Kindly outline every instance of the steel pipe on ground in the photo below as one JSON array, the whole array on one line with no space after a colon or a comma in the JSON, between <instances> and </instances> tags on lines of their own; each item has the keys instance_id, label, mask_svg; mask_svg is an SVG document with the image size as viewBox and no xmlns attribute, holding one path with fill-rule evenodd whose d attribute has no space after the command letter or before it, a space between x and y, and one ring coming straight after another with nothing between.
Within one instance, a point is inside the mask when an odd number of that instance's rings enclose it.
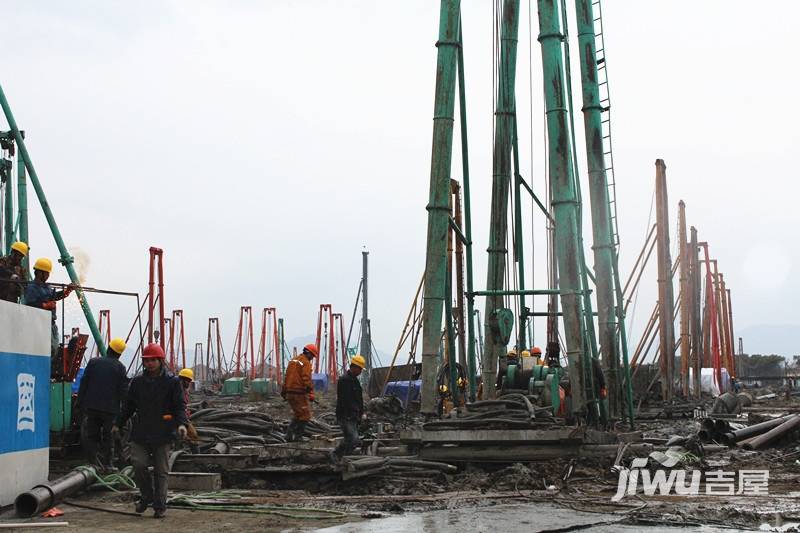
<instances>
[{"instance_id":1,"label":"steel pipe on ground","mask_svg":"<svg viewBox=\"0 0 800 533\"><path fill-rule=\"evenodd\" d=\"M793 430L800 427L800 415L794 415L780 425L763 434L753 438L749 442L744 445L744 449L754 450L763 447Z\"/></svg>"},{"instance_id":2,"label":"steel pipe on ground","mask_svg":"<svg viewBox=\"0 0 800 533\"><path fill-rule=\"evenodd\" d=\"M97 480L94 470L84 469L76 469L62 477L47 483L38 485L28 491L17 496L14 503L16 514L21 517L32 517L50 508L63 499L87 488Z\"/></svg>"},{"instance_id":3,"label":"steel pipe on ground","mask_svg":"<svg viewBox=\"0 0 800 533\"><path fill-rule=\"evenodd\" d=\"M763 433L781 425L789 419L791 415L786 416L756 424L750 426L739 430L731 431L725 433L724 438L725 442L729 444L737 443Z\"/></svg>"}]
</instances>

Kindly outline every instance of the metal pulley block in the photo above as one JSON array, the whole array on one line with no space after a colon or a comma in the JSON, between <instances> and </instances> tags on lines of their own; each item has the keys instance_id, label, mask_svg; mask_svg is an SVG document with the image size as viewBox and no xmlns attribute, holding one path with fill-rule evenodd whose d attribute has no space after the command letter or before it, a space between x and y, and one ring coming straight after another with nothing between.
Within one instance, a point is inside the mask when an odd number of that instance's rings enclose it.
<instances>
[{"instance_id":1,"label":"metal pulley block","mask_svg":"<svg viewBox=\"0 0 800 533\"><path fill-rule=\"evenodd\" d=\"M505 308L501 308L494 311L494 319L490 325L492 332L499 341L499 344L508 345L514 325L514 313L509 309Z\"/></svg>"}]
</instances>

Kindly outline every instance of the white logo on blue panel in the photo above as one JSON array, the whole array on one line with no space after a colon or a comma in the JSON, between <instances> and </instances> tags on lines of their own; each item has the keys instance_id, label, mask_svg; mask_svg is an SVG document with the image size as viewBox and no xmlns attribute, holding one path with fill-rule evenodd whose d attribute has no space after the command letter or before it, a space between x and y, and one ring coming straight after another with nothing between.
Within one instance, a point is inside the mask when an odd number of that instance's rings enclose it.
<instances>
[{"instance_id":1,"label":"white logo on blue panel","mask_svg":"<svg viewBox=\"0 0 800 533\"><path fill-rule=\"evenodd\" d=\"M34 375L26 373L21 373L17 375L18 397L17 424L17 431L25 431L23 430L35 431L35 405L34 401L35 379Z\"/></svg>"}]
</instances>

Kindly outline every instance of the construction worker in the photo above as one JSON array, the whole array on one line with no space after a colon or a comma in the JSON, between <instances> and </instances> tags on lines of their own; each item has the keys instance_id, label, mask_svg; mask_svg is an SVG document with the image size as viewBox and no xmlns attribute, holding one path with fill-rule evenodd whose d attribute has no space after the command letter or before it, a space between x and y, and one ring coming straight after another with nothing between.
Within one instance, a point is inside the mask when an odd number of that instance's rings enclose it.
<instances>
[{"instance_id":1,"label":"construction worker","mask_svg":"<svg viewBox=\"0 0 800 533\"><path fill-rule=\"evenodd\" d=\"M347 372L338 379L337 386L336 419L343 433L343 439L332 452L331 460L338 461L344 456L351 453L359 443L358 426L362 419L367 419L364 410L362 388L358 378L366 365L365 357L356 354L351 360L350 366Z\"/></svg>"},{"instance_id":2,"label":"construction worker","mask_svg":"<svg viewBox=\"0 0 800 533\"><path fill-rule=\"evenodd\" d=\"M140 496L135 507L135 512L141 514L152 504L155 518L164 518L166 509L167 482L169 467L168 461L173 441L176 435L181 439L187 436L186 407L183 388L178 377L171 373L164 363L165 355L161 345L153 343L146 346L142 354L143 371L131 380L126 403L112 431L116 434L132 417L133 423L130 435L131 457L136 484L140 490ZM148 470L152 462L153 474Z\"/></svg>"},{"instance_id":3,"label":"construction worker","mask_svg":"<svg viewBox=\"0 0 800 533\"><path fill-rule=\"evenodd\" d=\"M56 310L56 302L64 299L75 289L76 285L72 284L68 285L63 291L57 291L46 283L52 271L52 261L47 258L40 258L35 261L33 268L34 272L34 280L26 285L25 294L25 304L30 306L48 310L52 312L52 327L51 348L52 356L55 358L58 347L60 341L59 332L56 322L57 317Z\"/></svg>"},{"instance_id":4,"label":"construction worker","mask_svg":"<svg viewBox=\"0 0 800 533\"><path fill-rule=\"evenodd\" d=\"M594 383L597 393L598 398L601 400L607 399L608 393L604 373L599 359L593 357L591 360Z\"/></svg>"},{"instance_id":5,"label":"construction worker","mask_svg":"<svg viewBox=\"0 0 800 533\"><path fill-rule=\"evenodd\" d=\"M540 365L541 363L542 351L540 347L536 346L534 346L531 350L530 355L536 359L536 365Z\"/></svg>"},{"instance_id":6,"label":"construction worker","mask_svg":"<svg viewBox=\"0 0 800 533\"><path fill-rule=\"evenodd\" d=\"M190 398L190 393L192 386L194 375L193 370L188 368L184 368L177 374L181 382L184 393L184 397L186 405L186 414L187 420L190 420L190 414L188 406ZM199 439L196 429L190 421L187 424L187 439L192 442L198 441Z\"/></svg>"},{"instance_id":7,"label":"construction worker","mask_svg":"<svg viewBox=\"0 0 800 533\"><path fill-rule=\"evenodd\" d=\"M288 364L285 373L281 396L290 403L293 413L293 418L287 429L286 440L291 441L302 440L305 428L311 417L309 402L314 402L314 392L312 378L312 359L319 356L318 348L313 344L308 344L303 349L302 353L292 359Z\"/></svg>"},{"instance_id":8,"label":"construction worker","mask_svg":"<svg viewBox=\"0 0 800 533\"><path fill-rule=\"evenodd\" d=\"M121 403L127 395L128 384L127 369L119 360L126 347L125 341L120 338L115 338L110 341L105 357L96 357L91 359L85 368L81 379L75 408L82 411L81 435L84 449L90 462L99 465L104 471L112 465L112 442L111 431L115 420L121 410Z\"/></svg>"},{"instance_id":9,"label":"construction worker","mask_svg":"<svg viewBox=\"0 0 800 533\"><path fill-rule=\"evenodd\" d=\"M23 288L21 284L16 282L23 282L28 280L27 270L22 266L22 262L28 253L28 247L26 243L19 241L12 243L10 255L6 256L0 257L0 300L17 303L23 292Z\"/></svg>"},{"instance_id":10,"label":"construction worker","mask_svg":"<svg viewBox=\"0 0 800 533\"><path fill-rule=\"evenodd\" d=\"M506 358L501 357L498 363L498 373L496 379L496 389L499 390L504 387L504 380L506 376L508 365L517 364L517 353L516 349L512 349L507 352Z\"/></svg>"}]
</instances>

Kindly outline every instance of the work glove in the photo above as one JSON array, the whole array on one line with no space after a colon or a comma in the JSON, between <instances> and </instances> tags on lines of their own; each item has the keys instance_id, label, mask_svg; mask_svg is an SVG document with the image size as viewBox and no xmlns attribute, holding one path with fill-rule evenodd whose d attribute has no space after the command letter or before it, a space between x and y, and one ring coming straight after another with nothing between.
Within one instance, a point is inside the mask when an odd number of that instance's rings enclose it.
<instances>
[{"instance_id":1,"label":"work glove","mask_svg":"<svg viewBox=\"0 0 800 533\"><path fill-rule=\"evenodd\" d=\"M118 426L117 425L113 425L111 429L111 433L112 437L116 437L119 436L120 430Z\"/></svg>"},{"instance_id":2,"label":"work glove","mask_svg":"<svg viewBox=\"0 0 800 533\"><path fill-rule=\"evenodd\" d=\"M187 429L185 425L179 425L177 429L178 431L178 435L181 439L185 439L187 435Z\"/></svg>"},{"instance_id":3,"label":"work glove","mask_svg":"<svg viewBox=\"0 0 800 533\"><path fill-rule=\"evenodd\" d=\"M310 402L315 402L315 396L313 392L314 391L310 392L308 398Z\"/></svg>"},{"instance_id":4,"label":"work glove","mask_svg":"<svg viewBox=\"0 0 800 533\"><path fill-rule=\"evenodd\" d=\"M52 311L56 309L57 305L55 301L48 301L41 304L42 309L43 309Z\"/></svg>"},{"instance_id":5,"label":"work glove","mask_svg":"<svg viewBox=\"0 0 800 533\"><path fill-rule=\"evenodd\" d=\"M361 415L361 420L363 421L367 421L367 414L365 413Z\"/></svg>"}]
</instances>

